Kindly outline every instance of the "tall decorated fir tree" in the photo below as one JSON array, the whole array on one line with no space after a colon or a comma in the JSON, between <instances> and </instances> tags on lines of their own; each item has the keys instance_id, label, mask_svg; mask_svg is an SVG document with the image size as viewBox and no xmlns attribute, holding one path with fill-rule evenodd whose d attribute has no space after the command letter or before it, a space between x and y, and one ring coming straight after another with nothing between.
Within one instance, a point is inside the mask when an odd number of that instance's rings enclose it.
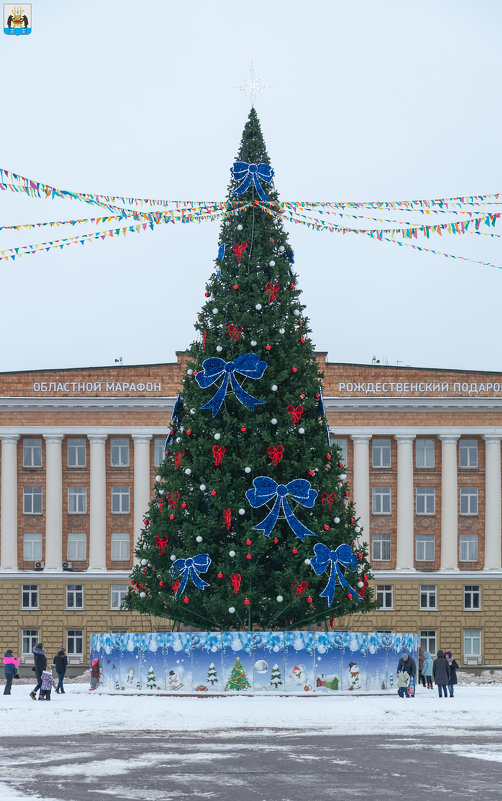
<instances>
[{"instance_id":1,"label":"tall decorated fir tree","mask_svg":"<svg viewBox=\"0 0 502 801\"><path fill-rule=\"evenodd\" d=\"M204 303L196 324L198 339L189 347L183 388L174 409L165 452L138 547L125 607L203 629L262 628L292 628L375 608L368 582L370 566L337 447L330 445L322 398L321 378L293 265L294 257L278 211L278 197L257 114L252 108L245 126L229 189L230 212L222 223L216 268L206 284Z\"/></svg>"}]
</instances>

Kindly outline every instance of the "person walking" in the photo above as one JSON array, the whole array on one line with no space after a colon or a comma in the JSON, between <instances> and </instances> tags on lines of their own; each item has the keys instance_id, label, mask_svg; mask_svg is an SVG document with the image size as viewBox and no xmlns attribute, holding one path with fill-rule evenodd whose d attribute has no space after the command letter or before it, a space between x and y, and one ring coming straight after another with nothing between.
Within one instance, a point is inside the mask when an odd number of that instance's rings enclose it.
<instances>
[{"instance_id":1,"label":"person walking","mask_svg":"<svg viewBox=\"0 0 502 801\"><path fill-rule=\"evenodd\" d=\"M397 673L398 693L399 697L404 698L409 698L408 692L409 674L405 671Z\"/></svg>"},{"instance_id":2,"label":"person walking","mask_svg":"<svg viewBox=\"0 0 502 801\"><path fill-rule=\"evenodd\" d=\"M37 684L30 694L30 697L34 700L36 700L36 693L40 690L42 682L42 673L47 667L46 653L43 646L43 643L38 643L32 650L34 657L34 665L33 669L35 673L37 681Z\"/></svg>"},{"instance_id":3,"label":"person walking","mask_svg":"<svg viewBox=\"0 0 502 801\"><path fill-rule=\"evenodd\" d=\"M454 685L458 683L457 675L457 671L459 668L458 664L452 655L452 651L445 651L445 657L448 662L449 670L450 674L449 678L448 687L450 697L454 697Z\"/></svg>"},{"instance_id":4,"label":"person walking","mask_svg":"<svg viewBox=\"0 0 502 801\"><path fill-rule=\"evenodd\" d=\"M397 670L397 674L406 671L409 676L409 686L408 697L414 697L417 670L415 661L408 653L403 653L398 663Z\"/></svg>"},{"instance_id":5,"label":"person walking","mask_svg":"<svg viewBox=\"0 0 502 801\"><path fill-rule=\"evenodd\" d=\"M448 697L447 686L449 684L450 672L448 662L442 650L438 650L436 658L433 663L433 674L434 680L438 688L438 693L440 698L441 698L444 691L444 697Z\"/></svg>"},{"instance_id":6,"label":"person walking","mask_svg":"<svg viewBox=\"0 0 502 801\"><path fill-rule=\"evenodd\" d=\"M41 687L38 701L44 700L49 701L51 700L51 691L52 687L56 687L56 682L55 682L51 672L49 669L45 669L42 673L41 680Z\"/></svg>"},{"instance_id":7,"label":"person walking","mask_svg":"<svg viewBox=\"0 0 502 801\"><path fill-rule=\"evenodd\" d=\"M423 671L424 661L424 652L422 648L423 647L419 647L419 655L418 666L419 674L418 683L423 685L424 689L426 685L425 680L425 676Z\"/></svg>"},{"instance_id":8,"label":"person walking","mask_svg":"<svg viewBox=\"0 0 502 801\"><path fill-rule=\"evenodd\" d=\"M53 662L58 676L58 682L57 686L55 690L56 694L62 693L64 694L65 692L63 684L67 667L68 660L64 648L60 648L57 654L54 658Z\"/></svg>"},{"instance_id":9,"label":"person walking","mask_svg":"<svg viewBox=\"0 0 502 801\"><path fill-rule=\"evenodd\" d=\"M432 677L433 671L433 661L431 656L430 651L426 651L424 655L423 675L427 683L427 689L433 689L433 681Z\"/></svg>"},{"instance_id":10,"label":"person walking","mask_svg":"<svg viewBox=\"0 0 502 801\"><path fill-rule=\"evenodd\" d=\"M91 667L91 683L90 690L96 690L98 687L101 674L101 669L99 661L96 657L92 662Z\"/></svg>"},{"instance_id":11,"label":"person walking","mask_svg":"<svg viewBox=\"0 0 502 801\"><path fill-rule=\"evenodd\" d=\"M6 682L3 695L10 695L11 691L12 681L14 677L20 678L17 675L17 668L20 663L20 659L15 658L12 650L8 649L4 655L4 670L6 678Z\"/></svg>"}]
</instances>

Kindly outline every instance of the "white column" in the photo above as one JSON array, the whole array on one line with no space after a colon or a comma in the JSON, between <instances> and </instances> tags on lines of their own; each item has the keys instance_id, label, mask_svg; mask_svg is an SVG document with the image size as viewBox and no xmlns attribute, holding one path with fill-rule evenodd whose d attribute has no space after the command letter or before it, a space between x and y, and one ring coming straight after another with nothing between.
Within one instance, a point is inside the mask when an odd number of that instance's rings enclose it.
<instances>
[{"instance_id":1,"label":"white column","mask_svg":"<svg viewBox=\"0 0 502 801\"><path fill-rule=\"evenodd\" d=\"M458 547L457 540L458 518L458 508L457 495L458 491L457 472L457 442L460 435L439 435L442 445L441 516L441 570L458 569Z\"/></svg>"},{"instance_id":2,"label":"white column","mask_svg":"<svg viewBox=\"0 0 502 801\"><path fill-rule=\"evenodd\" d=\"M395 435L397 442L397 544L396 565L397 569L414 570L414 507L413 484L413 445L414 435L404 434Z\"/></svg>"},{"instance_id":3,"label":"white column","mask_svg":"<svg viewBox=\"0 0 502 801\"><path fill-rule=\"evenodd\" d=\"M143 527L144 516L148 510L148 506L151 494L150 477L150 445L151 435L133 435L134 447L134 508L133 521L134 529L133 533L134 543L133 550L135 549Z\"/></svg>"},{"instance_id":4,"label":"white column","mask_svg":"<svg viewBox=\"0 0 502 801\"><path fill-rule=\"evenodd\" d=\"M1 536L1 568L16 570L18 566L17 557L17 445L18 435L2 436L1 494L1 516L0 520Z\"/></svg>"},{"instance_id":5,"label":"white column","mask_svg":"<svg viewBox=\"0 0 502 801\"><path fill-rule=\"evenodd\" d=\"M62 549L62 446L63 434L50 434L44 436L46 444L46 532L45 555L45 569L61 569L63 560Z\"/></svg>"},{"instance_id":6,"label":"white column","mask_svg":"<svg viewBox=\"0 0 502 801\"><path fill-rule=\"evenodd\" d=\"M88 435L90 446L90 524L89 547L89 570L106 569L106 474L105 451L106 435L102 434Z\"/></svg>"},{"instance_id":7,"label":"white column","mask_svg":"<svg viewBox=\"0 0 502 801\"><path fill-rule=\"evenodd\" d=\"M354 457L353 486L354 500L356 511L356 515L360 520L360 524L363 530L362 539L368 543L370 539L370 507L369 484L369 442L371 438L370 434L363 435L352 435L351 437L354 443Z\"/></svg>"},{"instance_id":8,"label":"white column","mask_svg":"<svg viewBox=\"0 0 502 801\"><path fill-rule=\"evenodd\" d=\"M501 463L500 446L501 436L491 435L485 435L485 556L484 568L500 570L501 566L501 552L502 548L501 537L501 527L502 523L501 510Z\"/></svg>"}]
</instances>

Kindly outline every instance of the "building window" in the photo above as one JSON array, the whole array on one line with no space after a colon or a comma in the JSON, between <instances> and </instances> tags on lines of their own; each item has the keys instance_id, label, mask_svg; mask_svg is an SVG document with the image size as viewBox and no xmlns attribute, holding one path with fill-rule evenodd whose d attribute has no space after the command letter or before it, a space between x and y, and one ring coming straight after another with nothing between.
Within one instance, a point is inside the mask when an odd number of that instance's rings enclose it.
<instances>
[{"instance_id":1,"label":"building window","mask_svg":"<svg viewBox=\"0 0 502 801\"><path fill-rule=\"evenodd\" d=\"M32 651L34 647L38 644L39 640L39 629L22 629L22 657L32 656Z\"/></svg>"},{"instance_id":2,"label":"building window","mask_svg":"<svg viewBox=\"0 0 502 801\"><path fill-rule=\"evenodd\" d=\"M391 487L381 486L376 486L372 488L372 508L373 514L391 514Z\"/></svg>"},{"instance_id":3,"label":"building window","mask_svg":"<svg viewBox=\"0 0 502 801\"><path fill-rule=\"evenodd\" d=\"M129 560L130 544L130 537L128 533L111 532L111 560L116 561L125 561Z\"/></svg>"},{"instance_id":4,"label":"building window","mask_svg":"<svg viewBox=\"0 0 502 801\"><path fill-rule=\"evenodd\" d=\"M435 655L437 646L437 632L434 630L420 630L420 646L424 652L429 651L431 655Z\"/></svg>"},{"instance_id":5,"label":"building window","mask_svg":"<svg viewBox=\"0 0 502 801\"><path fill-rule=\"evenodd\" d=\"M66 584L66 603L67 609L83 609L83 584Z\"/></svg>"},{"instance_id":6,"label":"building window","mask_svg":"<svg viewBox=\"0 0 502 801\"><path fill-rule=\"evenodd\" d=\"M112 486L111 490L112 496L112 513L129 513L130 509L130 488L127 486Z\"/></svg>"},{"instance_id":7,"label":"building window","mask_svg":"<svg viewBox=\"0 0 502 801\"><path fill-rule=\"evenodd\" d=\"M124 584L111 584L111 608L116 610L120 609L125 596L128 591L128 585Z\"/></svg>"},{"instance_id":8,"label":"building window","mask_svg":"<svg viewBox=\"0 0 502 801\"><path fill-rule=\"evenodd\" d=\"M435 515L435 487L416 487L416 515Z\"/></svg>"},{"instance_id":9,"label":"building window","mask_svg":"<svg viewBox=\"0 0 502 801\"><path fill-rule=\"evenodd\" d=\"M27 532L23 534L23 560L28 562L33 561L40 561L42 558L42 533Z\"/></svg>"},{"instance_id":10,"label":"building window","mask_svg":"<svg viewBox=\"0 0 502 801\"><path fill-rule=\"evenodd\" d=\"M67 630L67 635L66 639L67 643L66 650L68 656L74 656L83 657L83 630Z\"/></svg>"},{"instance_id":11,"label":"building window","mask_svg":"<svg viewBox=\"0 0 502 801\"><path fill-rule=\"evenodd\" d=\"M22 584L22 609L38 609L38 584Z\"/></svg>"},{"instance_id":12,"label":"building window","mask_svg":"<svg viewBox=\"0 0 502 801\"><path fill-rule=\"evenodd\" d=\"M461 438L459 442L459 464L460 468L478 468L478 441L474 439L463 439Z\"/></svg>"},{"instance_id":13,"label":"building window","mask_svg":"<svg viewBox=\"0 0 502 801\"><path fill-rule=\"evenodd\" d=\"M376 599L380 604L381 609L393 609L393 585L386 585L376 585Z\"/></svg>"},{"instance_id":14,"label":"building window","mask_svg":"<svg viewBox=\"0 0 502 801\"><path fill-rule=\"evenodd\" d=\"M477 562L478 558L478 534L461 534L459 537L459 561Z\"/></svg>"},{"instance_id":15,"label":"building window","mask_svg":"<svg viewBox=\"0 0 502 801\"><path fill-rule=\"evenodd\" d=\"M416 439L416 468L433 468L435 465L435 444L433 439Z\"/></svg>"},{"instance_id":16,"label":"building window","mask_svg":"<svg viewBox=\"0 0 502 801\"><path fill-rule=\"evenodd\" d=\"M344 438L331 438L331 443L339 448L340 452L340 459L345 467L347 464L347 440Z\"/></svg>"},{"instance_id":17,"label":"building window","mask_svg":"<svg viewBox=\"0 0 502 801\"><path fill-rule=\"evenodd\" d=\"M42 486L25 486L23 489L23 514L42 514Z\"/></svg>"},{"instance_id":18,"label":"building window","mask_svg":"<svg viewBox=\"0 0 502 801\"><path fill-rule=\"evenodd\" d=\"M82 532L73 532L68 534L67 549L67 559L70 561L86 561L86 534Z\"/></svg>"},{"instance_id":19,"label":"building window","mask_svg":"<svg viewBox=\"0 0 502 801\"><path fill-rule=\"evenodd\" d=\"M67 460L69 468L77 467L81 468L86 466L86 442L85 438L68 438L67 443Z\"/></svg>"},{"instance_id":20,"label":"building window","mask_svg":"<svg viewBox=\"0 0 502 801\"><path fill-rule=\"evenodd\" d=\"M129 440L126 438L110 438L111 465L113 467L123 467L129 465Z\"/></svg>"},{"instance_id":21,"label":"building window","mask_svg":"<svg viewBox=\"0 0 502 801\"><path fill-rule=\"evenodd\" d=\"M420 585L420 609L437 609L436 601L437 593L436 589L436 585L430 584Z\"/></svg>"},{"instance_id":22,"label":"building window","mask_svg":"<svg viewBox=\"0 0 502 801\"><path fill-rule=\"evenodd\" d=\"M372 561L390 561L391 557L391 533L377 533L372 535Z\"/></svg>"},{"instance_id":23,"label":"building window","mask_svg":"<svg viewBox=\"0 0 502 801\"><path fill-rule=\"evenodd\" d=\"M478 515L478 488L474 487L462 487L460 490L460 515Z\"/></svg>"},{"instance_id":24,"label":"building window","mask_svg":"<svg viewBox=\"0 0 502 801\"><path fill-rule=\"evenodd\" d=\"M480 599L481 593L481 589L480 585L464 585L464 610L468 611L473 610L481 610Z\"/></svg>"},{"instance_id":25,"label":"building window","mask_svg":"<svg viewBox=\"0 0 502 801\"><path fill-rule=\"evenodd\" d=\"M373 468L390 468L391 464L391 439L374 439L372 442L372 464Z\"/></svg>"},{"instance_id":26,"label":"building window","mask_svg":"<svg viewBox=\"0 0 502 801\"><path fill-rule=\"evenodd\" d=\"M416 561L422 562L423 561L434 561L435 557L435 535L417 534L416 537Z\"/></svg>"},{"instance_id":27,"label":"building window","mask_svg":"<svg viewBox=\"0 0 502 801\"><path fill-rule=\"evenodd\" d=\"M464 630L464 658L465 662L469 658L475 658L480 661L481 657L481 630Z\"/></svg>"},{"instance_id":28,"label":"building window","mask_svg":"<svg viewBox=\"0 0 502 801\"><path fill-rule=\"evenodd\" d=\"M23 467L42 467L42 439L23 439Z\"/></svg>"},{"instance_id":29,"label":"building window","mask_svg":"<svg viewBox=\"0 0 502 801\"><path fill-rule=\"evenodd\" d=\"M161 465L164 459L165 453L165 438L154 438L154 466L157 467Z\"/></svg>"},{"instance_id":30,"label":"building window","mask_svg":"<svg viewBox=\"0 0 502 801\"><path fill-rule=\"evenodd\" d=\"M68 513L73 514L85 514L87 511L87 487L82 487L70 486L68 489Z\"/></svg>"}]
</instances>

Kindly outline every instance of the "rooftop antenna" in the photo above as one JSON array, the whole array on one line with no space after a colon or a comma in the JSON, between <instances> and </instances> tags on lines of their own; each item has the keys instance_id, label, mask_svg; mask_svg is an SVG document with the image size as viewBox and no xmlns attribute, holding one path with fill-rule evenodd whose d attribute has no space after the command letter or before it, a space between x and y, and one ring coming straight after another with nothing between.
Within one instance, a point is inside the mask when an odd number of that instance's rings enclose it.
<instances>
[{"instance_id":1,"label":"rooftop antenna","mask_svg":"<svg viewBox=\"0 0 502 801\"><path fill-rule=\"evenodd\" d=\"M122 366L123 364L123 357L121 356L119 357L114 359L115 363L117 363Z\"/></svg>"}]
</instances>

